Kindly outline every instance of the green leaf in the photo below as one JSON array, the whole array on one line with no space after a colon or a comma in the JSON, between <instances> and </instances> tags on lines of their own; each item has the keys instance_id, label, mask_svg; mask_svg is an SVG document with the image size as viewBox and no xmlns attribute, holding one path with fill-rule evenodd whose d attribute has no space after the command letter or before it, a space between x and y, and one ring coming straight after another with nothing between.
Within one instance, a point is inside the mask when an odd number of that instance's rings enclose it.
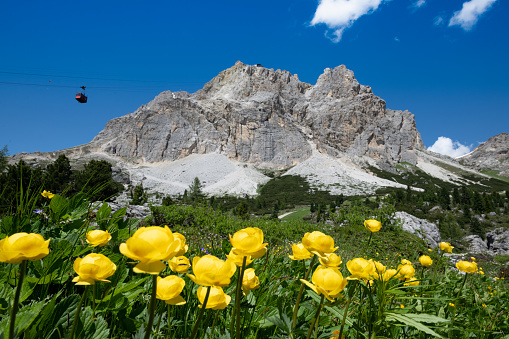
<instances>
[{"instance_id":1,"label":"green leaf","mask_svg":"<svg viewBox=\"0 0 509 339\"><path fill-rule=\"evenodd\" d=\"M393 321L402 323L406 325L411 326L421 331L439 338L444 338L430 328L423 324L405 315L400 314L391 312L386 312L385 315L387 321Z\"/></svg>"},{"instance_id":2,"label":"green leaf","mask_svg":"<svg viewBox=\"0 0 509 339\"><path fill-rule=\"evenodd\" d=\"M430 323L449 322L449 320L433 315L427 314L416 314L408 313L404 315L416 321Z\"/></svg>"},{"instance_id":3,"label":"green leaf","mask_svg":"<svg viewBox=\"0 0 509 339\"><path fill-rule=\"evenodd\" d=\"M69 203L67 199L59 195L55 195L51 200L49 207L51 212L51 218L53 222L58 222L66 213Z\"/></svg>"}]
</instances>

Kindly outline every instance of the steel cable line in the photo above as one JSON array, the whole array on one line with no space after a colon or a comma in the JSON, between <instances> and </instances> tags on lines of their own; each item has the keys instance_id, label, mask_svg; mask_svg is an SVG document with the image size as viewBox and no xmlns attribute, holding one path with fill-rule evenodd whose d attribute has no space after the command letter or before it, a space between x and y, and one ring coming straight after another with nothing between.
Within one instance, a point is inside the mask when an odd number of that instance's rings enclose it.
<instances>
[{"instance_id":1,"label":"steel cable line","mask_svg":"<svg viewBox=\"0 0 509 339\"><path fill-rule=\"evenodd\" d=\"M119 81L128 82L134 82L157 83L163 83L167 84L169 82L163 81L141 80L131 80L123 79L109 78L87 77L74 76L60 75L48 74L28 73L18 72L0 71L0 74L21 75L50 77L69 78L79 79L94 80ZM179 84L193 84L197 82L195 82L179 82Z\"/></svg>"}]
</instances>

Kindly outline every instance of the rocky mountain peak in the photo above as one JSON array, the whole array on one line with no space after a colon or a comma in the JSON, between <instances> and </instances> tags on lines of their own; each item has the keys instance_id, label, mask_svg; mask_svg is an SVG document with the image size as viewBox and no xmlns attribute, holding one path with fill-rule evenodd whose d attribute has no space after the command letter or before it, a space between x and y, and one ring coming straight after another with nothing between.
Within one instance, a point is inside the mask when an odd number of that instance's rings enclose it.
<instances>
[{"instance_id":1,"label":"rocky mountain peak","mask_svg":"<svg viewBox=\"0 0 509 339\"><path fill-rule=\"evenodd\" d=\"M492 169L501 171L502 176L503 175L509 176L509 134L504 132L490 138L485 142L481 144L470 153L461 158L461 162L475 167L478 169Z\"/></svg>"},{"instance_id":2,"label":"rocky mountain peak","mask_svg":"<svg viewBox=\"0 0 509 339\"><path fill-rule=\"evenodd\" d=\"M196 93L164 91L149 103L140 107L136 112L111 120L92 142L88 148L95 147L98 151L136 162L161 162L181 159L191 154L204 154L213 153L225 155L230 159L261 167L284 168L296 165L311 157L316 151L334 157L366 157L390 166L402 161L416 164L415 148L424 148L412 114L407 111L388 110L384 101L373 94L369 86L360 85L352 72L343 65L331 69L327 67L314 85L302 82L288 71L268 69L260 65L246 65L239 61L233 66L221 72Z\"/></svg>"}]
</instances>

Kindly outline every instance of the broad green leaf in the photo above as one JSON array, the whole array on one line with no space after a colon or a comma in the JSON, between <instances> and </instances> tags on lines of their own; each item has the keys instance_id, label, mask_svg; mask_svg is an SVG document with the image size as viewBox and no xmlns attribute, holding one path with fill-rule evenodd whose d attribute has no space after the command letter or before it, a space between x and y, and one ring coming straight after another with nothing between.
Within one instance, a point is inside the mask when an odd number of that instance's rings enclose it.
<instances>
[{"instance_id":1,"label":"broad green leaf","mask_svg":"<svg viewBox=\"0 0 509 339\"><path fill-rule=\"evenodd\" d=\"M433 315L427 314L416 314L408 313L404 315L416 321L430 323L449 322L449 320Z\"/></svg>"},{"instance_id":2,"label":"broad green leaf","mask_svg":"<svg viewBox=\"0 0 509 339\"><path fill-rule=\"evenodd\" d=\"M444 338L430 328L423 324L405 315L391 312L387 312L385 315L387 321L393 321L402 323L406 325L411 326L419 330L439 338Z\"/></svg>"}]
</instances>

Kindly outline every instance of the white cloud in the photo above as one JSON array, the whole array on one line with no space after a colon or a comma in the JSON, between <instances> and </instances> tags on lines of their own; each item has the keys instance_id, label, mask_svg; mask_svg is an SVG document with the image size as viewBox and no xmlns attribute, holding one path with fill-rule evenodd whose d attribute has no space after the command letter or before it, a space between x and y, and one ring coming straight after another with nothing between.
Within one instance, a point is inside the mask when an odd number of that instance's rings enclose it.
<instances>
[{"instance_id":1,"label":"white cloud","mask_svg":"<svg viewBox=\"0 0 509 339\"><path fill-rule=\"evenodd\" d=\"M469 0L471 1L464 2L461 10L455 12L449 22L449 26L453 26L457 25L462 27L466 31L470 30L476 23L481 15L490 9L491 5L498 0Z\"/></svg>"},{"instance_id":2,"label":"white cloud","mask_svg":"<svg viewBox=\"0 0 509 339\"><path fill-rule=\"evenodd\" d=\"M417 0L413 5L414 7L419 8L423 6L426 2L426 0Z\"/></svg>"},{"instance_id":3,"label":"white cloud","mask_svg":"<svg viewBox=\"0 0 509 339\"><path fill-rule=\"evenodd\" d=\"M439 25L443 24L444 19L440 16L436 16L438 17L435 17L434 21L434 25L437 26L441 26Z\"/></svg>"},{"instance_id":4,"label":"white cloud","mask_svg":"<svg viewBox=\"0 0 509 339\"><path fill-rule=\"evenodd\" d=\"M397 42L400 42L400 39L397 37L396 37L393 39Z\"/></svg>"},{"instance_id":5,"label":"white cloud","mask_svg":"<svg viewBox=\"0 0 509 339\"><path fill-rule=\"evenodd\" d=\"M451 157L456 158L471 152L472 145L468 146L463 145L457 141L453 141L449 138L441 136L437 140L431 147L428 147L428 150L437 153L450 156Z\"/></svg>"},{"instance_id":6,"label":"white cloud","mask_svg":"<svg viewBox=\"0 0 509 339\"><path fill-rule=\"evenodd\" d=\"M331 40L335 42L339 42L345 29L349 27L360 17L375 11L384 0L320 0L317 8L311 23L312 26L322 23L327 25L328 28L335 29L333 33L335 37Z\"/></svg>"}]
</instances>

